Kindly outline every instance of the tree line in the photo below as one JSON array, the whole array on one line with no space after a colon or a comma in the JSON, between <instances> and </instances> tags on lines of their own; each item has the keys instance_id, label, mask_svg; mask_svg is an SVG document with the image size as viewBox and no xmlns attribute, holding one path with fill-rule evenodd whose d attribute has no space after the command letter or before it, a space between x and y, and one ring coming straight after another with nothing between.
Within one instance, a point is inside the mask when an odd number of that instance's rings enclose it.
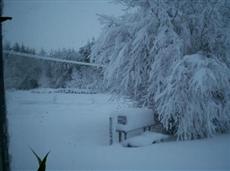
<instances>
[{"instance_id":1,"label":"tree line","mask_svg":"<svg viewBox=\"0 0 230 171\"><path fill-rule=\"evenodd\" d=\"M5 55L4 58L4 65L5 83L7 89L30 89L42 87L43 88L63 88L67 87L80 88L92 88L96 86L95 79L100 79L101 75L99 70L88 66L83 66L57 62L33 59L32 58L20 57L12 55ZM18 52L48 57L59 58L78 61L83 62L90 62L91 49L95 42L94 38L85 45L77 50L73 49L65 49L51 50L48 52L43 49L37 51L33 48L26 46L22 43L17 43L12 44L8 43L8 42L4 44L4 50L12 50Z\"/></svg>"}]
</instances>

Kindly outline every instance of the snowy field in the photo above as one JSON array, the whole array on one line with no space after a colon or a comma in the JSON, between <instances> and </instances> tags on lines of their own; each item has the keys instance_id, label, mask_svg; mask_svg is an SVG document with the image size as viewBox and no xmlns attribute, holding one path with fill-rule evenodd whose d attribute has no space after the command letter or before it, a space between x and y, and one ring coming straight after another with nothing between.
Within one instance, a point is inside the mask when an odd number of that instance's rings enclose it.
<instances>
[{"instance_id":1,"label":"snowy field","mask_svg":"<svg viewBox=\"0 0 230 171\"><path fill-rule=\"evenodd\" d=\"M111 96L104 94L75 94L53 93L39 93L28 91L11 91L6 93L9 124L10 140L10 151L12 159L12 170L36 170L37 166L37 161L30 150L30 146L40 155L45 155L49 150L51 152L48 158L47 165L47 170L160 170L164 169L169 170L208 170L213 169L218 170L230 170L230 134L220 135L208 139L180 142L166 142L138 148L126 148L117 143L109 147L109 116L112 112L128 107L131 103L126 100L114 101L109 100Z\"/></svg>"}]
</instances>

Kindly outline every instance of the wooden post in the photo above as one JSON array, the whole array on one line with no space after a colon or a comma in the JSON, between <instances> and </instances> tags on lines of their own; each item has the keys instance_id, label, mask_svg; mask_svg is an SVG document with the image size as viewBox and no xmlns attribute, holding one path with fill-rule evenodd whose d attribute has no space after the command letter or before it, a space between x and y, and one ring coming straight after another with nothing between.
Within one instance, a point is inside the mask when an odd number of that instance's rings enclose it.
<instances>
[{"instance_id":1,"label":"wooden post","mask_svg":"<svg viewBox=\"0 0 230 171\"><path fill-rule=\"evenodd\" d=\"M113 120L111 116L109 119L109 137L110 141L109 139L110 142L109 142L111 146L113 143Z\"/></svg>"},{"instance_id":2,"label":"wooden post","mask_svg":"<svg viewBox=\"0 0 230 171\"><path fill-rule=\"evenodd\" d=\"M127 132L124 132L124 140L128 139L127 138Z\"/></svg>"},{"instance_id":3,"label":"wooden post","mask_svg":"<svg viewBox=\"0 0 230 171\"><path fill-rule=\"evenodd\" d=\"M122 132L120 131L118 132L119 136L119 144L122 140Z\"/></svg>"},{"instance_id":4,"label":"wooden post","mask_svg":"<svg viewBox=\"0 0 230 171\"><path fill-rule=\"evenodd\" d=\"M11 17L3 17L1 16L2 14L3 0L0 0L0 170L3 171L10 171L10 159L8 151L8 141L9 143L8 135L7 118L6 114L5 95L4 78L3 63L2 44L2 22L8 20L6 19L11 19Z\"/></svg>"}]
</instances>

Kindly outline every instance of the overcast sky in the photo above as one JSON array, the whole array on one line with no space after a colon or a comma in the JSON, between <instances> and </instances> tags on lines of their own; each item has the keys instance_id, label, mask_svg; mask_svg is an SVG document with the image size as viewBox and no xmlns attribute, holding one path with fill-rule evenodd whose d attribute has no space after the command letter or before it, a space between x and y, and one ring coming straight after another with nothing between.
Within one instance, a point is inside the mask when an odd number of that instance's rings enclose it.
<instances>
[{"instance_id":1,"label":"overcast sky","mask_svg":"<svg viewBox=\"0 0 230 171\"><path fill-rule=\"evenodd\" d=\"M61 48L78 48L85 44L89 40L93 37L97 38L101 32L102 27L99 22L96 14L106 14L116 16L123 14L122 7L118 4L111 3L111 0L4 0L4 15L12 16L13 20L5 22L3 25L3 31L4 41L24 43L26 45L38 49L43 48L47 50Z\"/></svg>"}]
</instances>

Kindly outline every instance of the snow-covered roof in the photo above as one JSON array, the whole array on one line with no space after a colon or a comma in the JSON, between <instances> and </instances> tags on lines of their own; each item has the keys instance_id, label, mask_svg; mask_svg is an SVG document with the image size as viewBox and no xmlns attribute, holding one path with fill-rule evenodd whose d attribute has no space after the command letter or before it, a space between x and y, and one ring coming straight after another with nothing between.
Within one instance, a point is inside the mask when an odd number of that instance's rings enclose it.
<instances>
[{"instance_id":1,"label":"snow-covered roof","mask_svg":"<svg viewBox=\"0 0 230 171\"><path fill-rule=\"evenodd\" d=\"M19 52L11 51L4 50L3 53L7 55L14 55L20 57L24 57L37 59L46 60L58 62L73 64L80 65L84 65L98 67L103 67L103 65L92 63L81 62L70 60L56 58L44 56L35 55L31 54L23 53Z\"/></svg>"}]
</instances>

